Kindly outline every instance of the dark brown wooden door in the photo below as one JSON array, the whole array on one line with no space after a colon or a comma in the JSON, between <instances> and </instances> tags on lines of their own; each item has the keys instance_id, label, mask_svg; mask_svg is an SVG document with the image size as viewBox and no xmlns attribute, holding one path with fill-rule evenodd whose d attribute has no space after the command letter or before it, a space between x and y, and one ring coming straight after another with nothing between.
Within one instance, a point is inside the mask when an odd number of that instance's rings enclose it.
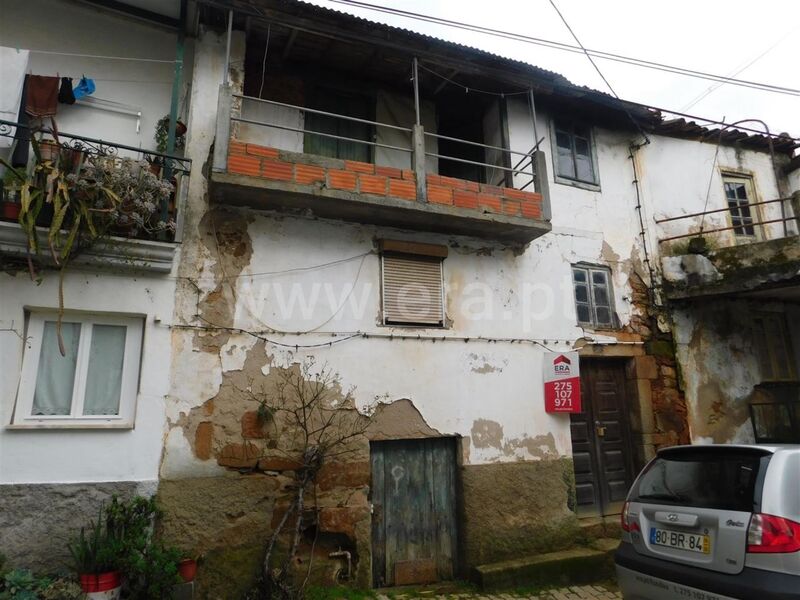
<instances>
[{"instance_id":1,"label":"dark brown wooden door","mask_svg":"<svg viewBox=\"0 0 800 600\"><path fill-rule=\"evenodd\" d=\"M583 413L571 415L572 448L576 481L576 496L578 512L581 516L618 514L632 482L632 463L624 362L596 360L581 362L581 387Z\"/></svg>"},{"instance_id":2,"label":"dark brown wooden door","mask_svg":"<svg viewBox=\"0 0 800 600\"><path fill-rule=\"evenodd\" d=\"M373 584L377 587L423 583L454 578L457 541L455 490L456 486L456 445L454 437L431 439L372 442L371 447L372 481L372 558Z\"/></svg>"}]
</instances>

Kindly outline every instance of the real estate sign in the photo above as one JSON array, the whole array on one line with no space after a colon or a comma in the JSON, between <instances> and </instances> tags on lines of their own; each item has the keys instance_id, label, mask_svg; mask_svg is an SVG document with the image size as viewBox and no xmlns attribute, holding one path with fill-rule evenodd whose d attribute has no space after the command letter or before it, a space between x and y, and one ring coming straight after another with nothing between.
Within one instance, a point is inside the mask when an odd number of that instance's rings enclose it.
<instances>
[{"instance_id":1,"label":"real estate sign","mask_svg":"<svg viewBox=\"0 0 800 600\"><path fill-rule=\"evenodd\" d=\"M543 363L543 373L546 413L581 413L581 396L578 352L568 352L566 353L545 353Z\"/></svg>"}]
</instances>

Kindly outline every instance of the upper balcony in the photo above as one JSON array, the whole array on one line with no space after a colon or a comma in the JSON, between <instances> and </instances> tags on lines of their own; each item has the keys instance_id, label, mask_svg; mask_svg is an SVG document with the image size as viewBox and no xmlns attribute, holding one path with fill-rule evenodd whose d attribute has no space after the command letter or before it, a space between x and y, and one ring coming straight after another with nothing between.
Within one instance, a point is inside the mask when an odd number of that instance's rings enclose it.
<instances>
[{"instance_id":1,"label":"upper balcony","mask_svg":"<svg viewBox=\"0 0 800 600\"><path fill-rule=\"evenodd\" d=\"M11 167L11 159L2 159L5 170L0 188L0 262L25 262L29 260L50 266L68 261L72 264L108 267L165 273L171 271L179 237L182 199L187 187L181 184L192 168L190 159L84 136L0 120L0 136L15 139L15 147L23 149L21 160L16 153L17 168Z\"/></svg>"},{"instance_id":2,"label":"upper balcony","mask_svg":"<svg viewBox=\"0 0 800 600\"><path fill-rule=\"evenodd\" d=\"M230 83L221 85L211 180L211 201L260 209L285 211L327 218L413 230L470 236L511 244L525 244L551 230L545 155L535 137L528 91L515 92L513 108L501 94L478 89L467 93L460 85L440 79L434 60L418 61L412 56L365 43L364 51L374 58L365 62L341 53L356 52L354 44L333 43L328 54L311 59L303 45L318 41L305 29L284 35L276 24L260 39L253 29L248 37L244 58L232 54Z\"/></svg>"},{"instance_id":3,"label":"upper balcony","mask_svg":"<svg viewBox=\"0 0 800 600\"><path fill-rule=\"evenodd\" d=\"M790 196L752 203L747 199L754 197L749 180L732 178L725 187L727 207L660 219L656 221L667 234L659 239L664 277L664 290L667 297L674 300L714 296L758 297L763 299L796 300L800 298L800 191Z\"/></svg>"}]
</instances>

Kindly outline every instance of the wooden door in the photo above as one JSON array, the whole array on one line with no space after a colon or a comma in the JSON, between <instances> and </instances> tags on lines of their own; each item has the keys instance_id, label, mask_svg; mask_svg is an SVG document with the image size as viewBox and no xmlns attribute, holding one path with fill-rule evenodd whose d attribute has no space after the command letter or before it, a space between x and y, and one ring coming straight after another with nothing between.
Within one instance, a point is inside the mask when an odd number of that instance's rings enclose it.
<instances>
[{"instance_id":1,"label":"wooden door","mask_svg":"<svg viewBox=\"0 0 800 600\"><path fill-rule=\"evenodd\" d=\"M576 483L576 497L579 516L591 516L615 514L619 513L633 478L624 362L595 360L580 363L583 413L571 415L571 430L573 455Z\"/></svg>"},{"instance_id":2,"label":"wooden door","mask_svg":"<svg viewBox=\"0 0 800 600\"><path fill-rule=\"evenodd\" d=\"M429 439L373 442L371 446L372 480L372 558L373 584L377 587L425 583L454 578L457 541L455 490L456 484L456 445L454 437Z\"/></svg>"}]
</instances>

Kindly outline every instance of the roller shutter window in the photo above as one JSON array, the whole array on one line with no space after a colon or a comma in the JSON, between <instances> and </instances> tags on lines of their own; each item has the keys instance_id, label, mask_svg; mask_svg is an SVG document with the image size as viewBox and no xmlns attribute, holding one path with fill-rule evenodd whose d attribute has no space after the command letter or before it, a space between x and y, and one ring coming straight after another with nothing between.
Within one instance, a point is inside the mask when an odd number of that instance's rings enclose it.
<instances>
[{"instance_id":1,"label":"roller shutter window","mask_svg":"<svg viewBox=\"0 0 800 600\"><path fill-rule=\"evenodd\" d=\"M383 320L385 324L412 325L420 325L438 327L444 327L443 274L443 258L385 252L382 256L383 308Z\"/></svg>"}]
</instances>

